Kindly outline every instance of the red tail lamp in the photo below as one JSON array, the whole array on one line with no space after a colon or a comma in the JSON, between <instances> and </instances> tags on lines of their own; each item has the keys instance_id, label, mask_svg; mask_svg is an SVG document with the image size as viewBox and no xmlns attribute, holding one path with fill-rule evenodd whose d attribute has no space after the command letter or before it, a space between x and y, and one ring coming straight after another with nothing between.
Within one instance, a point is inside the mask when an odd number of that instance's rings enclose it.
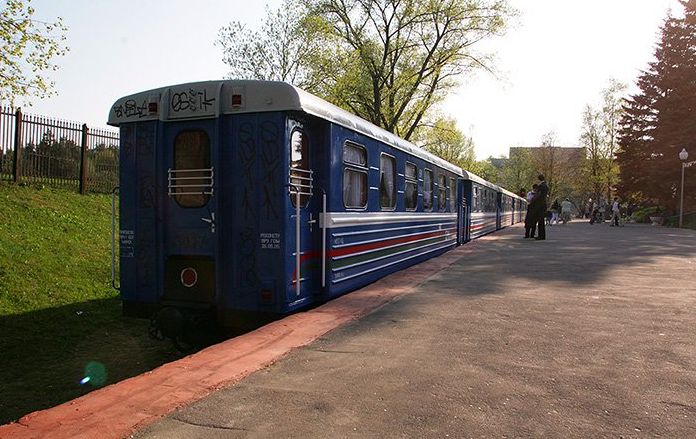
<instances>
[{"instance_id":1,"label":"red tail lamp","mask_svg":"<svg viewBox=\"0 0 696 439\"><path fill-rule=\"evenodd\" d=\"M181 282L183 286L189 288L193 287L197 283L198 279L198 274L195 269L191 267L187 267L181 271L180 276Z\"/></svg>"}]
</instances>

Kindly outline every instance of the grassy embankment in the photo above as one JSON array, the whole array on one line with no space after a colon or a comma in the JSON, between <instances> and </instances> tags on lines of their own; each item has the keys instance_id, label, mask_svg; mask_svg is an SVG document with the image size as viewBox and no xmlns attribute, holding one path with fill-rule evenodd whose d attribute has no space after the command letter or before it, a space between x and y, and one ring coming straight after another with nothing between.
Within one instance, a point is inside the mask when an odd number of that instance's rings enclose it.
<instances>
[{"instance_id":1,"label":"grassy embankment","mask_svg":"<svg viewBox=\"0 0 696 439\"><path fill-rule=\"evenodd\" d=\"M151 369L178 357L171 345L148 338L148 321L122 317L117 292L111 288L110 256L111 200L109 195L80 195L69 191L46 188L21 187L0 182L0 396L0 424L12 421L29 412L53 406L87 393L97 387L110 384ZM90 376L90 382L79 384L85 376Z\"/></svg>"}]
</instances>

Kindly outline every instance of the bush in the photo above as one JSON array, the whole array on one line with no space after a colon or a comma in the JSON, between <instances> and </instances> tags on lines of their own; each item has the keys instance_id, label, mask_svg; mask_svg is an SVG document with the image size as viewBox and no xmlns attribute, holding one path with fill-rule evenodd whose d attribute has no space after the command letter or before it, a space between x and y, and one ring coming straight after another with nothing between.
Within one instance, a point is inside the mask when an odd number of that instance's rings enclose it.
<instances>
[{"instance_id":1,"label":"bush","mask_svg":"<svg viewBox=\"0 0 696 439\"><path fill-rule=\"evenodd\" d=\"M662 215L662 210L656 206L648 207L640 209L636 211L632 214L631 219L638 223L650 223L650 216L657 216Z\"/></svg>"}]
</instances>

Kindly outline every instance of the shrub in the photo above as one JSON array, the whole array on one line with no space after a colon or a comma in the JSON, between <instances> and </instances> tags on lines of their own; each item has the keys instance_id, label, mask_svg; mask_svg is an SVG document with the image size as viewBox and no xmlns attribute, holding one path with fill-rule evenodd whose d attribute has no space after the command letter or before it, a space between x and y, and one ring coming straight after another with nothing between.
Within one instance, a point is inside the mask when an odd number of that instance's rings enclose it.
<instances>
[{"instance_id":1,"label":"shrub","mask_svg":"<svg viewBox=\"0 0 696 439\"><path fill-rule=\"evenodd\" d=\"M652 207L648 207L640 209L634 212L631 217L635 222L640 223L650 223L650 216L656 216L656 214L661 215L662 211L657 205Z\"/></svg>"}]
</instances>

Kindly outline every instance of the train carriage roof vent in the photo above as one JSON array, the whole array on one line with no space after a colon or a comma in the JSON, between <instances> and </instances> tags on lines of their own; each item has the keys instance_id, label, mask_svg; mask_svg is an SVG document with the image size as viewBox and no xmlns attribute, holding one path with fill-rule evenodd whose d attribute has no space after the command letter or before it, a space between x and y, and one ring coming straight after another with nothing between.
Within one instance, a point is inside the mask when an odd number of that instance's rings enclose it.
<instances>
[{"instance_id":1,"label":"train carriage roof vent","mask_svg":"<svg viewBox=\"0 0 696 439\"><path fill-rule=\"evenodd\" d=\"M239 109L243 107L244 101L244 89L241 87L232 87L231 94L231 98L230 102L233 109Z\"/></svg>"},{"instance_id":2,"label":"train carriage roof vent","mask_svg":"<svg viewBox=\"0 0 696 439\"><path fill-rule=\"evenodd\" d=\"M159 104L161 95L157 94L153 95L148 96L148 104L147 108L150 115L157 114L159 110Z\"/></svg>"}]
</instances>

